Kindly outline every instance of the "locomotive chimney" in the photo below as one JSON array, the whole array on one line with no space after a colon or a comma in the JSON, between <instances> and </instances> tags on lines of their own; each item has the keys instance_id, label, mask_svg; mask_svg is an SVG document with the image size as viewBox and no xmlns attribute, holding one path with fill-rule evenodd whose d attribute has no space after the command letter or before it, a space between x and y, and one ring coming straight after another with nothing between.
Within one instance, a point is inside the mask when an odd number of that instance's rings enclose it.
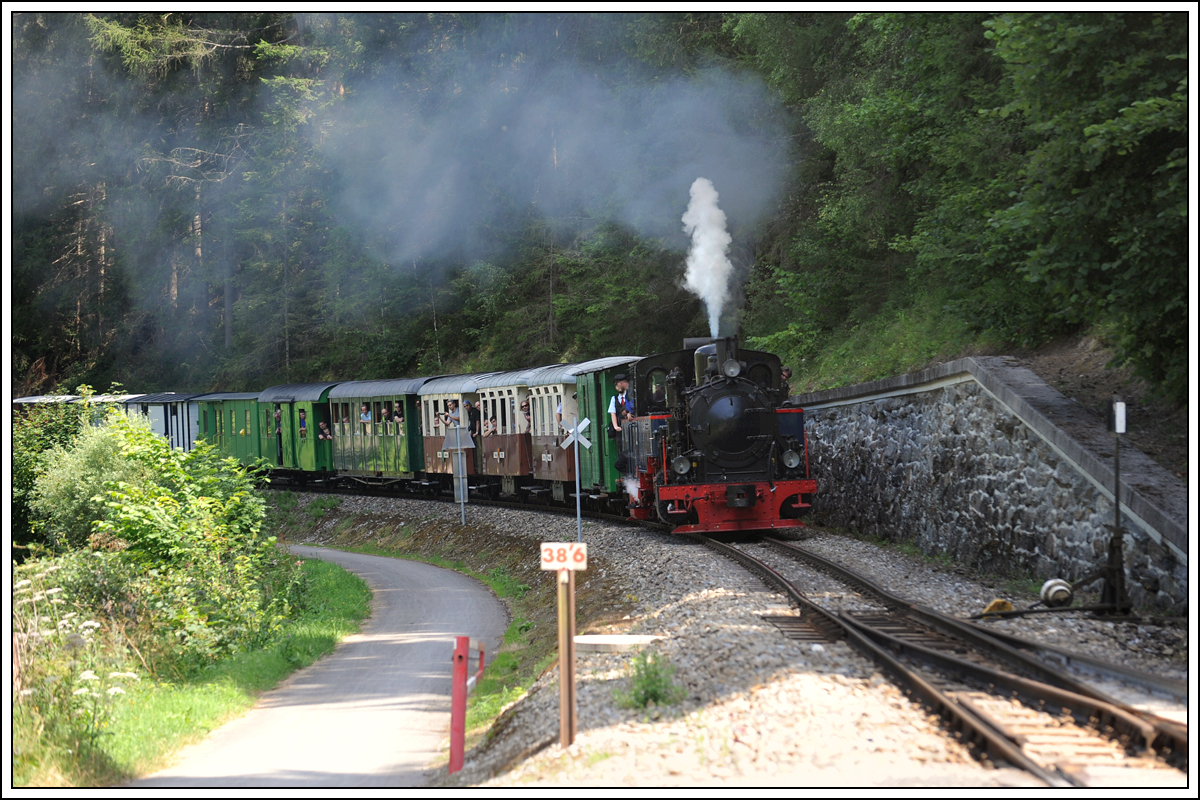
<instances>
[{"instance_id":1,"label":"locomotive chimney","mask_svg":"<svg viewBox=\"0 0 1200 800\"><path fill-rule=\"evenodd\" d=\"M731 378L735 377L741 373L742 366L738 358L738 350L737 337L726 337L716 340L716 361L719 373Z\"/></svg>"}]
</instances>

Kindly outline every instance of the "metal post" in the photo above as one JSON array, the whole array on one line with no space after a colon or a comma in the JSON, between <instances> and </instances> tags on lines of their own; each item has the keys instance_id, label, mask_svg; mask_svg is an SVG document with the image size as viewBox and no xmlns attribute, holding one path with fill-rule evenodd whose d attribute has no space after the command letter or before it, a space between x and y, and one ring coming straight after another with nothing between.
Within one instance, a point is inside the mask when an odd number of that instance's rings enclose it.
<instances>
[{"instance_id":1,"label":"metal post","mask_svg":"<svg viewBox=\"0 0 1200 800\"><path fill-rule=\"evenodd\" d=\"M1102 604L1110 604L1117 613L1128 610L1130 604L1125 585L1125 572L1123 550L1123 531L1120 518L1120 435L1125 431L1125 405L1118 396L1113 395L1110 411L1110 428L1114 434L1114 522L1110 539L1105 579L1101 600Z\"/></svg>"},{"instance_id":2,"label":"metal post","mask_svg":"<svg viewBox=\"0 0 1200 800\"><path fill-rule=\"evenodd\" d=\"M456 449L456 463L458 467L458 475L461 482L460 507L461 513L461 524L465 526L465 510L467 490L467 481L465 469L465 461L464 452L461 445L461 424L455 426L457 451Z\"/></svg>"},{"instance_id":3,"label":"metal post","mask_svg":"<svg viewBox=\"0 0 1200 800\"><path fill-rule=\"evenodd\" d=\"M1119 433L1114 433L1114 521L1108 557L1108 574L1101 603L1111 603L1118 612L1127 609L1129 604L1125 586L1125 573L1123 553L1123 530L1121 526L1119 493L1120 487Z\"/></svg>"},{"instance_id":4,"label":"metal post","mask_svg":"<svg viewBox=\"0 0 1200 800\"><path fill-rule=\"evenodd\" d=\"M574 441L574 452L575 460L577 512L577 541L582 543L581 501L580 455L579 452L580 445L578 423L578 418L573 416L573 426L572 430Z\"/></svg>"},{"instance_id":5,"label":"metal post","mask_svg":"<svg viewBox=\"0 0 1200 800\"><path fill-rule=\"evenodd\" d=\"M558 612L560 691L560 743L563 748L569 747L574 741L576 730L575 710L574 627L574 573L570 570L559 570L558 575Z\"/></svg>"},{"instance_id":6,"label":"metal post","mask_svg":"<svg viewBox=\"0 0 1200 800\"><path fill-rule=\"evenodd\" d=\"M451 739L449 773L460 771L463 765L465 742L465 726L467 695L467 681L469 637L460 636L456 638L456 646L453 655Z\"/></svg>"},{"instance_id":7,"label":"metal post","mask_svg":"<svg viewBox=\"0 0 1200 800\"><path fill-rule=\"evenodd\" d=\"M576 668L575 647L576 625L575 580L576 571L571 569L568 573L568 631L567 635L568 649L567 661L569 672L570 700L570 739L572 744L577 736Z\"/></svg>"}]
</instances>

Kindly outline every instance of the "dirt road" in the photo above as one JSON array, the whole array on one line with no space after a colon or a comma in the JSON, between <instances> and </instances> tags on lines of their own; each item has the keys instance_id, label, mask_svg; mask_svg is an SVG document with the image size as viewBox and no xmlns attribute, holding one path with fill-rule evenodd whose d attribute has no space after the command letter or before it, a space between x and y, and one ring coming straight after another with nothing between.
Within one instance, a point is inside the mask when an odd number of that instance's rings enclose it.
<instances>
[{"instance_id":1,"label":"dirt road","mask_svg":"<svg viewBox=\"0 0 1200 800\"><path fill-rule=\"evenodd\" d=\"M133 783L132 787L398 787L420 785L423 771L449 732L451 657L455 635L467 635L485 641L488 655L496 652L507 624L506 610L486 587L460 574L421 563L293 545L294 554L337 562L365 579L373 591L372 612L361 633L347 638L334 653L298 672L263 697L247 715L220 728L202 742L182 750L175 766Z\"/></svg>"}]
</instances>

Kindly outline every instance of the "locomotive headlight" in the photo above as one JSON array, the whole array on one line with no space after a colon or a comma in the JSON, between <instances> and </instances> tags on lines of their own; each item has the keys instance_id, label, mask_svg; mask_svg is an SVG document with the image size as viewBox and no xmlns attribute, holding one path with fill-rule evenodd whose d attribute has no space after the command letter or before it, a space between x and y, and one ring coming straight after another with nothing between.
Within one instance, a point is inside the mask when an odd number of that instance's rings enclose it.
<instances>
[{"instance_id":1,"label":"locomotive headlight","mask_svg":"<svg viewBox=\"0 0 1200 800\"><path fill-rule=\"evenodd\" d=\"M785 466L789 469L795 469L801 462L800 456L796 451L789 449L782 454L782 459Z\"/></svg>"},{"instance_id":2,"label":"locomotive headlight","mask_svg":"<svg viewBox=\"0 0 1200 800\"><path fill-rule=\"evenodd\" d=\"M722 370L725 376L731 378L737 377L741 371L741 364L735 359L729 359L722 365Z\"/></svg>"},{"instance_id":3,"label":"locomotive headlight","mask_svg":"<svg viewBox=\"0 0 1200 800\"><path fill-rule=\"evenodd\" d=\"M671 469L677 474L681 476L686 475L691 469L691 460L685 456L677 456L672 462Z\"/></svg>"}]
</instances>

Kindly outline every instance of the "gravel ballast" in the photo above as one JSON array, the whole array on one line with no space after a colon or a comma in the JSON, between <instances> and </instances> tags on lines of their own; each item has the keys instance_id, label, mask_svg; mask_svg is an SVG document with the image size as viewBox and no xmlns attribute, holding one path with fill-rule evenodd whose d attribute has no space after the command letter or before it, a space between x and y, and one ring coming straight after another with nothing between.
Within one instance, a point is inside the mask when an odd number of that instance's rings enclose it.
<instances>
[{"instance_id":1,"label":"gravel ballast","mask_svg":"<svg viewBox=\"0 0 1200 800\"><path fill-rule=\"evenodd\" d=\"M579 735L569 749L559 747L558 670L553 667L541 676L526 695L503 712L486 739L467 753L464 769L452 777L431 769L429 783L446 786L1040 786L1023 771L981 763L920 705L911 701L867 660L844 643L801 642L786 638L762 616L794 613L784 600L739 566L700 545L628 525L584 521L590 569L601 571L616 599L632 611L618 624L581 632L662 636L646 650L668 661L685 696L677 704L634 710L619 707L615 694L627 687L627 671L635 653L578 653L576 660ZM876 582L920 604L962 617L977 612L1003 591L954 569L859 540L811 528L802 546L861 571ZM1153 625L1114 624L1074 614L989 622L1012 633L1085 652L1174 678L1186 678L1186 631ZM529 540L529 559L537 559L539 542L576 540L575 519L471 505L467 525ZM349 498L338 513L458 522L457 506L409 499ZM809 597L834 608L850 601L834 579L819 575ZM311 541L327 540L332 521L311 533ZM1034 599L1010 597L1020 608Z\"/></svg>"}]
</instances>

